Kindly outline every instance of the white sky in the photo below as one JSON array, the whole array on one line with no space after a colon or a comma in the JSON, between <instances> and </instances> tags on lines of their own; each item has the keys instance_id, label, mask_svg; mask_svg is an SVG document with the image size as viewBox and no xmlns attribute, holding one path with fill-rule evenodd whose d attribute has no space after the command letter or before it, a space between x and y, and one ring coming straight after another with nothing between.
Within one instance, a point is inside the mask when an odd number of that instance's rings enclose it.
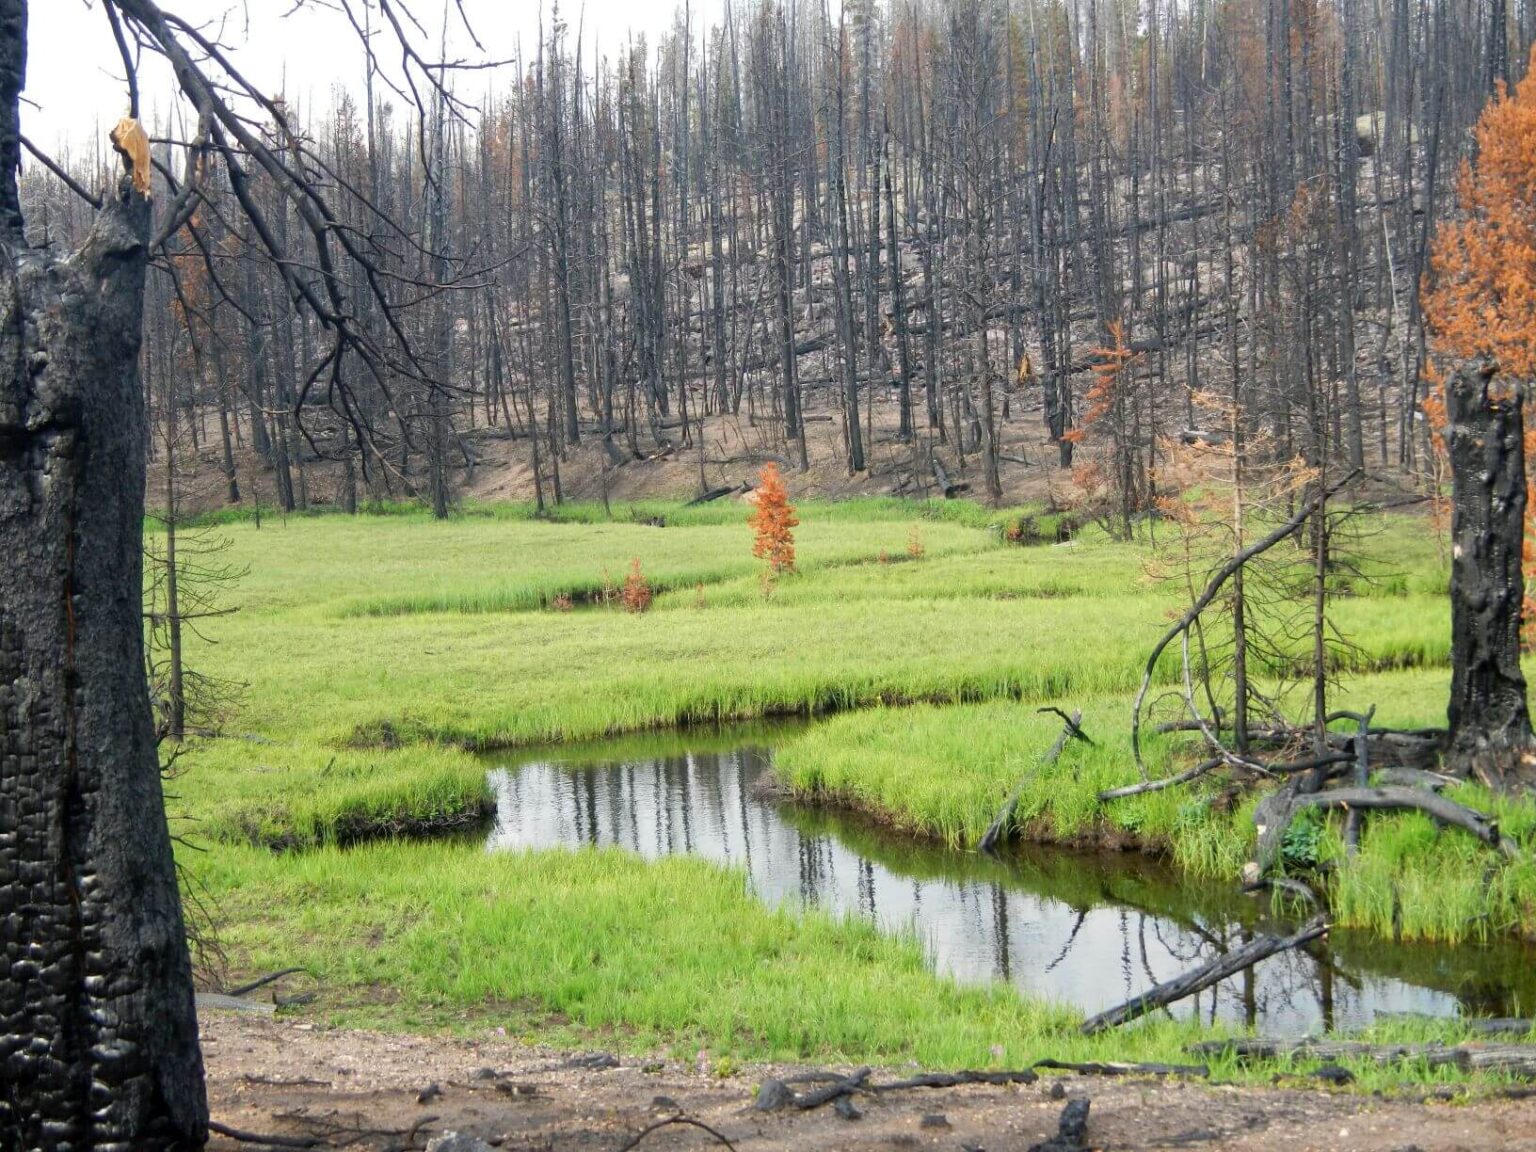
<instances>
[{"instance_id":1,"label":"white sky","mask_svg":"<svg viewBox=\"0 0 1536 1152\"><path fill-rule=\"evenodd\" d=\"M98 132L110 127L127 109L121 63L99 0L30 0L28 80L22 110L23 130L39 147L57 152L92 148ZM333 84L361 87L362 51L345 17L319 6L326 0L308 0L313 7L291 14L295 0L161 0L162 7L211 30L223 25L222 41L235 47L234 60L252 81L273 92L284 89L290 101L326 107ZM654 35L670 27L684 0L565 0L560 11L573 32L580 21L586 44L598 40L604 55L611 57L630 32ZM464 0L464 7L491 60L516 56L519 36L527 56L536 48L539 0ZM158 61L146 63L140 74L142 113L148 123L164 122L170 110L170 73ZM405 0L437 43L444 0ZM725 0L691 0L695 36L706 20L717 22ZM477 99L488 83L483 74L464 74L457 87L467 98ZM450 41L449 57L480 58L463 36ZM391 56L381 34L379 55Z\"/></svg>"}]
</instances>

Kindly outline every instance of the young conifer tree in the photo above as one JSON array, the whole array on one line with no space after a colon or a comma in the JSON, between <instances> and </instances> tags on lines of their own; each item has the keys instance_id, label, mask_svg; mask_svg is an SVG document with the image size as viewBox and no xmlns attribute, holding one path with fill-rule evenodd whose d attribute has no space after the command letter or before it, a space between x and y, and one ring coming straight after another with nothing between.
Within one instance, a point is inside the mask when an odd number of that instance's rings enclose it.
<instances>
[{"instance_id":1,"label":"young conifer tree","mask_svg":"<svg viewBox=\"0 0 1536 1152\"><path fill-rule=\"evenodd\" d=\"M766 577L770 579L795 571L795 551L793 530L799 523L777 465L771 462L762 469L754 509L748 521L754 532L753 556L768 562Z\"/></svg>"}]
</instances>

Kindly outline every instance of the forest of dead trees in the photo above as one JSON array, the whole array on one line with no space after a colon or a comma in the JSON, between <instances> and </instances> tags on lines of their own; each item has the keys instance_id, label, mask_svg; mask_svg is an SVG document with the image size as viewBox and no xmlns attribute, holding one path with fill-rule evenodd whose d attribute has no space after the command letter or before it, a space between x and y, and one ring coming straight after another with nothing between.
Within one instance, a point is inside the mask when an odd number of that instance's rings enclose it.
<instances>
[{"instance_id":1,"label":"forest of dead trees","mask_svg":"<svg viewBox=\"0 0 1536 1152\"><path fill-rule=\"evenodd\" d=\"M561 499L560 466L580 444L600 444L605 471L663 452L702 454L706 420L748 425L789 468L808 465L807 421L831 421L847 473L866 472L878 447L925 473L936 456L974 470L978 495L999 499L1004 468L1071 468L1074 454L1112 459L1124 513L1152 506L1165 443L1181 434L1243 438L1320 469L1418 472L1431 456L1422 410L1428 354L1418 291L1436 221L1450 215L1472 124L1501 79L1513 82L1536 32L1530 0L1137 0L845 0L732 0L709 28L680 8L670 32L652 41L568 26L556 9L538 42L500 71L445 73L433 92L401 91L381 69L338 79L330 107L298 107L275 94L253 127L280 161L335 204L350 325L411 352L408 364L324 338L325 314L288 305L326 284L325 269L252 254L303 250L304 201L251 166L234 188L227 170L200 162L197 124L166 123L152 133L163 199L183 206L149 291L143 360L158 453L193 450L223 471L228 502L249 491L241 461L261 460L263 496L285 508L412 496L446 516L456 482L495 438L530 466L539 502ZM117 162L108 155L27 169L21 190L32 241L73 249L91 224L90 196ZM1027 464L1001 448L1005 427L1028 420L1055 448ZM260 205L270 234L258 241L236 200Z\"/></svg>"}]
</instances>

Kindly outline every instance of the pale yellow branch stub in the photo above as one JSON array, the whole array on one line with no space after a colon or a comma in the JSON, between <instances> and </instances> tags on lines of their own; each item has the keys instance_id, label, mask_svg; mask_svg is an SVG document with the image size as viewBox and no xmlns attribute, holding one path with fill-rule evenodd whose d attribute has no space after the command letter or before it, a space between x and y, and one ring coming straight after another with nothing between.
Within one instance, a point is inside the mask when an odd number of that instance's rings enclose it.
<instances>
[{"instance_id":1,"label":"pale yellow branch stub","mask_svg":"<svg viewBox=\"0 0 1536 1152\"><path fill-rule=\"evenodd\" d=\"M124 159L129 169L135 190L147 199L151 193L151 167L149 139L141 123L133 117L123 117L109 134L114 148Z\"/></svg>"}]
</instances>

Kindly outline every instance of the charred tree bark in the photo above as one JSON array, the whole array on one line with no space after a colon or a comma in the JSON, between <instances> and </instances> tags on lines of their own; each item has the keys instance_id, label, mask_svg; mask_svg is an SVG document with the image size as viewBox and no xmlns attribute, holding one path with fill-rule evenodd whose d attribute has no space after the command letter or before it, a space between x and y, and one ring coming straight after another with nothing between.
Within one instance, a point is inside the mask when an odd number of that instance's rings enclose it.
<instances>
[{"instance_id":1,"label":"charred tree bark","mask_svg":"<svg viewBox=\"0 0 1536 1152\"><path fill-rule=\"evenodd\" d=\"M1448 712L1452 766L1497 787L1536 779L1536 757L1520 659L1520 629L1525 586L1521 569L1526 490L1521 397L1517 388L1501 388L1494 382L1494 367L1487 364L1453 374L1447 388L1449 446L1453 479L1452 567L1451 586L1453 675Z\"/></svg>"},{"instance_id":2,"label":"charred tree bark","mask_svg":"<svg viewBox=\"0 0 1536 1152\"><path fill-rule=\"evenodd\" d=\"M194 1012L193 987L143 671L141 602L145 419L138 367L150 210L126 181L98 219L82 251L65 261L25 246L15 214L6 212L0 317L0 538L7 542L0 564L0 920L6 976L0 987L0 1150L77 1148L150 1150L201 1146L206 1133L206 1103ZM24 58L25 2L0 2L0 153L14 159L15 111ZM0 208L15 205L13 163L0 178Z\"/></svg>"}]
</instances>

